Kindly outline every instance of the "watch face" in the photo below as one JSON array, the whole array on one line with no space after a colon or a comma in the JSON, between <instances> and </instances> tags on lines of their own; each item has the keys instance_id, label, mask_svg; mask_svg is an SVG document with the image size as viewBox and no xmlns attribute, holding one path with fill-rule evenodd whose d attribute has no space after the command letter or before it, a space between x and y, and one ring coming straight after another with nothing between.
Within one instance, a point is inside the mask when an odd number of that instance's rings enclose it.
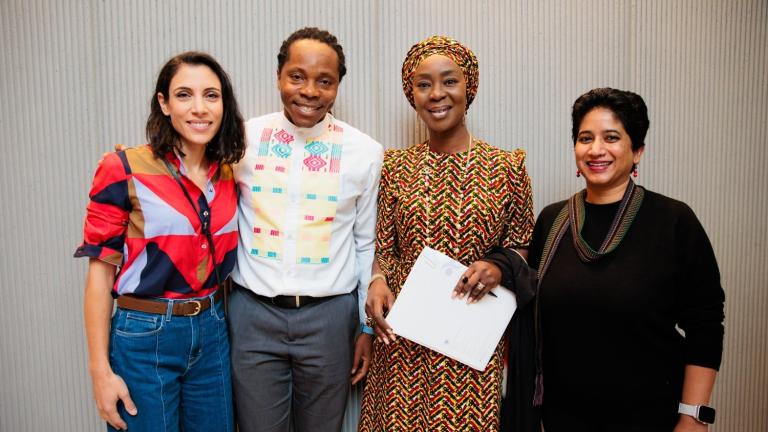
<instances>
[{"instance_id":1,"label":"watch face","mask_svg":"<svg viewBox=\"0 0 768 432\"><path fill-rule=\"evenodd\" d=\"M705 406L700 406L698 412L698 420L704 423L713 424L715 420L715 409Z\"/></svg>"}]
</instances>

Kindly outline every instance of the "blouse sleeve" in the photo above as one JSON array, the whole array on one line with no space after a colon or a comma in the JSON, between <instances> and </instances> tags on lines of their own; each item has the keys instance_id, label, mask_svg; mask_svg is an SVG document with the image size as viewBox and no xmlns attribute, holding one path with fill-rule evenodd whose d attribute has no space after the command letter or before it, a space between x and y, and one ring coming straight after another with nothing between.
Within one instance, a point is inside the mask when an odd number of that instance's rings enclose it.
<instances>
[{"instance_id":1,"label":"blouse sleeve","mask_svg":"<svg viewBox=\"0 0 768 432\"><path fill-rule=\"evenodd\" d=\"M516 293L518 297L518 306L520 307L533 298L537 281L537 269L543 246L543 242L553 222L553 210L559 211L562 205L554 204L544 209L539 216L534 227L531 242L528 251L528 261L523 260L518 254L507 248L495 247L482 259L498 266L501 272L501 284Z\"/></svg>"},{"instance_id":2,"label":"blouse sleeve","mask_svg":"<svg viewBox=\"0 0 768 432\"><path fill-rule=\"evenodd\" d=\"M122 265L123 256L123 246L127 229L130 204L128 193L128 178L124 164L127 163L120 152L107 155L96 170L89 195L90 200L87 206L84 227L83 243L76 249L74 256L95 258L116 266Z\"/></svg>"},{"instance_id":3,"label":"blouse sleeve","mask_svg":"<svg viewBox=\"0 0 768 432\"><path fill-rule=\"evenodd\" d=\"M396 194L394 188L395 181L392 177L394 172L393 167L396 162L396 155L393 150L387 150L384 154L384 158L380 181L377 208L378 211L376 225L376 255L380 268L388 280L392 280L392 276L397 258L398 242L395 224L396 200Z\"/></svg>"},{"instance_id":4,"label":"blouse sleeve","mask_svg":"<svg viewBox=\"0 0 768 432\"><path fill-rule=\"evenodd\" d=\"M532 193L531 182L525 166L525 151L518 149L509 154L508 161L508 173L510 185L511 207L507 213L509 217L506 223L506 232L502 238L502 246L509 248L527 248L530 242L534 224Z\"/></svg>"},{"instance_id":5,"label":"blouse sleeve","mask_svg":"<svg viewBox=\"0 0 768 432\"><path fill-rule=\"evenodd\" d=\"M678 325L685 333L684 355L686 363L715 369L719 369L722 353L724 330L723 324L725 295L720 281L720 274L712 246L702 226L691 209L685 204L676 228L677 238L677 260L678 264L677 281L679 288L677 301L679 313Z\"/></svg>"}]
</instances>

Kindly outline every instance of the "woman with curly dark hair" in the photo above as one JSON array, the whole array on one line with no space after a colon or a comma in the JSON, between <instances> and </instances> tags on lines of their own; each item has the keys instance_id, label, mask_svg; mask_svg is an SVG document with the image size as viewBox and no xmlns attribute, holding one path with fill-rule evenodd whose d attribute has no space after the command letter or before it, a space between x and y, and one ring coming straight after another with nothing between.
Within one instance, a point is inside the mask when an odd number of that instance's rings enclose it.
<instances>
[{"instance_id":1,"label":"woman with curly dark hair","mask_svg":"<svg viewBox=\"0 0 768 432\"><path fill-rule=\"evenodd\" d=\"M132 431L182 430L189 431L233 431L228 331L225 319L222 282L234 266L237 246L237 193L230 165L242 158L245 147L243 123L229 78L217 61L205 53L187 52L171 58L160 71L151 101L151 111L145 128L149 144L107 155L95 173L85 220L84 241L74 256L90 258L85 290L84 314L89 354L89 366L96 405L109 430L128 429ZM114 298L118 306L110 321Z\"/></svg>"}]
</instances>

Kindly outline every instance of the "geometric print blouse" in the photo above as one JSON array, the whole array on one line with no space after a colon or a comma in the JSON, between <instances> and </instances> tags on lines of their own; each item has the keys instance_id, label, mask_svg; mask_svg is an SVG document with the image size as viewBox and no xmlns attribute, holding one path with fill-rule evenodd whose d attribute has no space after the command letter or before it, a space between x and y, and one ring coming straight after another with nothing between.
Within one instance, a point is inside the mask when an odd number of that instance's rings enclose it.
<instances>
[{"instance_id":1,"label":"geometric print blouse","mask_svg":"<svg viewBox=\"0 0 768 432\"><path fill-rule=\"evenodd\" d=\"M97 169L93 181L84 224L84 240L73 256L95 258L119 267L112 295L132 294L137 296L176 299L206 296L215 291L217 286L208 240L201 230L200 216L210 219L210 229L215 246L216 260L221 276L226 278L235 264L237 248L237 195L231 167L213 162L208 173L208 181L204 192L185 176L186 170L178 157L171 151L165 158L175 166L185 187L195 204L194 209L162 160L155 157L148 144L107 155Z\"/></svg>"}]
</instances>

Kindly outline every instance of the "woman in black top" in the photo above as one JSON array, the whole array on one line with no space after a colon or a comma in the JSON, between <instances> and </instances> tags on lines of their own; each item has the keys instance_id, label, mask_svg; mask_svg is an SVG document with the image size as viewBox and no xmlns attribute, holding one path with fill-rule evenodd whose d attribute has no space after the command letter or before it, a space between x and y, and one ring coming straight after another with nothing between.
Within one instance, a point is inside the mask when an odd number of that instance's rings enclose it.
<instances>
[{"instance_id":1,"label":"woman in black top","mask_svg":"<svg viewBox=\"0 0 768 432\"><path fill-rule=\"evenodd\" d=\"M701 225L688 205L635 185L629 174L636 176L649 123L646 106L639 94L601 87L578 97L572 111L572 134L578 176L585 178L586 188L569 199L547 206L538 217L529 251L529 265L538 271L538 294L534 314L536 318L538 370L535 400L543 403L543 419L546 432L575 431L707 431L707 423L714 421L714 411L705 406L709 400L722 355L724 295L713 250ZM499 250L487 258L502 268L502 284L520 289L526 268L517 254Z\"/></svg>"}]
</instances>

